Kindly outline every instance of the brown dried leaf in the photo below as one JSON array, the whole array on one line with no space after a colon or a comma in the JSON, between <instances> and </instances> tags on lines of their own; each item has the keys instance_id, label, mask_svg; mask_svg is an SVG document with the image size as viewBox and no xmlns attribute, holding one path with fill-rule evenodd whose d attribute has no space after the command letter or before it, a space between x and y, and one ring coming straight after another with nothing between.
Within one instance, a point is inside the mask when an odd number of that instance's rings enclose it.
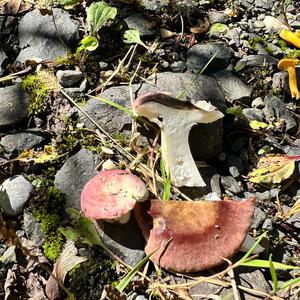
<instances>
[{"instance_id":1,"label":"brown dried leaf","mask_svg":"<svg viewBox=\"0 0 300 300\"><path fill-rule=\"evenodd\" d=\"M65 245L63 250L58 259L54 265L53 272L52 272L56 279L52 276L50 276L46 284L46 293L49 299L53 300L58 298L60 294L59 289L59 285L56 280L57 279L62 283L63 283L68 272L77 265L87 260L83 257L77 256L77 249L74 244L74 242L69 240Z\"/></svg>"},{"instance_id":2,"label":"brown dried leaf","mask_svg":"<svg viewBox=\"0 0 300 300\"><path fill-rule=\"evenodd\" d=\"M25 0L5 0L0 2L0 15L13 15L24 12L28 10L32 7L33 3L32 5L31 1Z\"/></svg>"}]
</instances>

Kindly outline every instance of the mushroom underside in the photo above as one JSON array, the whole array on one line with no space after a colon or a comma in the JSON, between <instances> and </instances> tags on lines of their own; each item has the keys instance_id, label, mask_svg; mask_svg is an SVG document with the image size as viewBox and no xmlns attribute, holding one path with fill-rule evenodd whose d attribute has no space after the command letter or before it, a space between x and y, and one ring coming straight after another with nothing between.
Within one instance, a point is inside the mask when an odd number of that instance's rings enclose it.
<instances>
[{"instance_id":1,"label":"mushroom underside","mask_svg":"<svg viewBox=\"0 0 300 300\"><path fill-rule=\"evenodd\" d=\"M199 271L213 267L224 262L223 258L230 258L238 251L244 240L251 224L254 210L254 198L250 198L245 201L234 201L230 200L216 201L197 201L193 202L179 201L165 201L155 200L147 201L150 206L150 214L152 218L152 229L149 228L149 218L145 220L145 207L140 205L135 210L136 217L139 225L147 241L145 251L147 255L157 250L150 258L150 260L162 267L172 271L186 273Z\"/></svg>"}]
</instances>

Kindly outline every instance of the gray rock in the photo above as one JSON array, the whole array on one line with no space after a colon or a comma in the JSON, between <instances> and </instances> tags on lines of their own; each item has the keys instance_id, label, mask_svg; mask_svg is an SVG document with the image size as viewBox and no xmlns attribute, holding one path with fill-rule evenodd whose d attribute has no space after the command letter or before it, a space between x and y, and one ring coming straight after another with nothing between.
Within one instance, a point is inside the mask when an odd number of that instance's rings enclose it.
<instances>
[{"instance_id":1,"label":"gray rock","mask_svg":"<svg viewBox=\"0 0 300 300\"><path fill-rule=\"evenodd\" d=\"M74 21L69 13L62 9L54 8L52 11L55 19L56 29L54 25L52 16L48 15L42 15L38 9L29 12L21 19L18 27L20 47L22 49L17 58L17 61L24 62L28 59L39 58L43 60L52 60L59 56L66 56L68 50L65 46L71 48L77 45L79 39L78 26L78 22ZM63 41L65 45L62 42Z\"/></svg>"},{"instance_id":2,"label":"gray rock","mask_svg":"<svg viewBox=\"0 0 300 300\"><path fill-rule=\"evenodd\" d=\"M14 134L9 134L5 136L2 137L0 141L0 145L4 148L5 151L10 153L22 151L26 149L30 149L33 147L38 145L46 139L37 131L33 129L31 129L26 130L26 131Z\"/></svg>"},{"instance_id":3,"label":"gray rock","mask_svg":"<svg viewBox=\"0 0 300 300\"><path fill-rule=\"evenodd\" d=\"M1 184L0 189L0 205L4 213L11 216L15 216L21 213L24 206L29 199L31 193L33 189L32 184L28 181L21 175L16 175L6 180Z\"/></svg>"},{"instance_id":4,"label":"gray rock","mask_svg":"<svg viewBox=\"0 0 300 300\"><path fill-rule=\"evenodd\" d=\"M156 30L150 29L149 30L150 21L148 21L141 13L137 13L131 15L125 19L124 20L125 23L129 29L137 29L139 32L141 37L150 36L152 36L156 34Z\"/></svg>"},{"instance_id":5,"label":"gray rock","mask_svg":"<svg viewBox=\"0 0 300 300\"><path fill-rule=\"evenodd\" d=\"M243 162L241 158L241 157L229 154L227 158L227 163L229 170L230 174L235 178L239 177L243 169Z\"/></svg>"},{"instance_id":6,"label":"gray rock","mask_svg":"<svg viewBox=\"0 0 300 300\"><path fill-rule=\"evenodd\" d=\"M85 78L79 83L79 87L74 87L64 88L64 90L69 96L74 97L79 97L80 95L84 96L84 92L86 92L88 88L88 82L86 78Z\"/></svg>"},{"instance_id":7,"label":"gray rock","mask_svg":"<svg viewBox=\"0 0 300 300\"><path fill-rule=\"evenodd\" d=\"M16 250L16 246L14 245L6 249L2 256L1 255L0 261L5 265L6 265L13 262L17 263Z\"/></svg>"},{"instance_id":8,"label":"gray rock","mask_svg":"<svg viewBox=\"0 0 300 300\"><path fill-rule=\"evenodd\" d=\"M286 107L284 101L279 98L275 96L267 96L264 101L265 103L264 113L266 117L266 119L270 120L270 119L274 118L278 120L280 119L284 121L286 126L286 129L289 133L297 128L297 123L290 112Z\"/></svg>"},{"instance_id":9,"label":"gray rock","mask_svg":"<svg viewBox=\"0 0 300 300\"><path fill-rule=\"evenodd\" d=\"M223 90L227 101L231 103L235 101L246 102L250 99L251 91L249 87L243 83L243 81L229 71L222 71L214 73L213 74L213 75Z\"/></svg>"},{"instance_id":10,"label":"gray rock","mask_svg":"<svg viewBox=\"0 0 300 300\"><path fill-rule=\"evenodd\" d=\"M262 225L262 229L265 230L272 231L273 229L273 227L272 220L268 218L266 219L265 220Z\"/></svg>"},{"instance_id":11,"label":"gray rock","mask_svg":"<svg viewBox=\"0 0 300 300\"><path fill-rule=\"evenodd\" d=\"M170 64L172 65L170 66L172 71L175 72L181 72L185 69L186 65L187 64L183 61L176 61Z\"/></svg>"},{"instance_id":12,"label":"gray rock","mask_svg":"<svg viewBox=\"0 0 300 300\"><path fill-rule=\"evenodd\" d=\"M270 191L266 191L264 192L256 192L255 195L257 202L270 200L272 197Z\"/></svg>"},{"instance_id":13,"label":"gray rock","mask_svg":"<svg viewBox=\"0 0 300 300\"><path fill-rule=\"evenodd\" d=\"M264 119L264 114L262 110L257 108L247 108L243 109L243 114L248 121L252 121L254 120L259 121L263 121Z\"/></svg>"},{"instance_id":14,"label":"gray rock","mask_svg":"<svg viewBox=\"0 0 300 300\"><path fill-rule=\"evenodd\" d=\"M219 11L211 9L208 13L209 20L211 24L218 23L226 23L228 20L228 15L225 14L224 11Z\"/></svg>"},{"instance_id":15,"label":"gray rock","mask_svg":"<svg viewBox=\"0 0 300 300\"><path fill-rule=\"evenodd\" d=\"M273 66L277 65L278 61L277 59L269 55L250 55L246 56L237 62L237 63L234 70L239 71L245 68L252 67L260 67L266 64L273 65Z\"/></svg>"},{"instance_id":16,"label":"gray rock","mask_svg":"<svg viewBox=\"0 0 300 300\"><path fill-rule=\"evenodd\" d=\"M83 74L81 71L71 70L58 70L56 74L57 77L60 83L63 87L71 87L83 78Z\"/></svg>"},{"instance_id":17,"label":"gray rock","mask_svg":"<svg viewBox=\"0 0 300 300\"><path fill-rule=\"evenodd\" d=\"M27 117L28 113L28 98L26 94L22 92L20 84L13 84L15 85L0 88L0 130L11 127L19 123Z\"/></svg>"},{"instance_id":18,"label":"gray rock","mask_svg":"<svg viewBox=\"0 0 300 300\"><path fill-rule=\"evenodd\" d=\"M239 284L247 288L264 292L268 292L270 290L270 286L266 280L264 275L261 270L257 269L255 269L257 270L240 268L235 272L236 276L237 284ZM241 299L250 300L254 300L263 299L266 297L260 297L257 295L252 295L250 291L248 292L242 292L241 290L241 295L243 298Z\"/></svg>"},{"instance_id":19,"label":"gray rock","mask_svg":"<svg viewBox=\"0 0 300 300\"><path fill-rule=\"evenodd\" d=\"M5 62L8 58L5 52L1 49L0 50L0 76L2 76L4 72L5 66Z\"/></svg>"},{"instance_id":20,"label":"gray rock","mask_svg":"<svg viewBox=\"0 0 300 300\"><path fill-rule=\"evenodd\" d=\"M106 104L99 100L92 98L87 101L87 103L81 108L91 117L102 127L110 134L114 137L116 136L118 132L122 132L131 129L132 118L124 112L117 109L108 104ZM130 95L128 86L116 86L118 87L113 87L106 90L99 96L106 99L113 101L131 110ZM95 128L95 125L88 119L80 113L80 119L87 127L91 128ZM134 93L140 85L132 85L133 93Z\"/></svg>"},{"instance_id":21,"label":"gray rock","mask_svg":"<svg viewBox=\"0 0 300 300\"><path fill-rule=\"evenodd\" d=\"M259 208L257 207L255 207L254 215L253 218L251 226L251 229L256 229L265 221L267 217L266 213Z\"/></svg>"},{"instance_id":22,"label":"gray rock","mask_svg":"<svg viewBox=\"0 0 300 300\"><path fill-rule=\"evenodd\" d=\"M225 38L229 39L229 46L236 45L238 47L239 47L241 43L240 38L241 40L241 29L239 28L231 28L233 29L229 29L224 36Z\"/></svg>"},{"instance_id":23,"label":"gray rock","mask_svg":"<svg viewBox=\"0 0 300 300\"><path fill-rule=\"evenodd\" d=\"M145 245L145 241L139 229L133 216L132 216L128 223L122 225L112 224L105 222L103 224L100 235L104 243L119 257L126 263L133 267L140 262L145 255L144 250Z\"/></svg>"},{"instance_id":24,"label":"gray rock","mask_svg":"<svg viewBox=\"0 0 300 300\"><path fill-rule=\"evenodd\" d=\"M241 185L234 177L230 176L221 176L221 183L223 187L225 190L226 191L232 192L234 194L238 194L242 192L243 190L242 186Z\"/></svg>"},{"instance_id":25,"label":"gray rock","mask_svg":"<svg viewBox=\"0 0 300 300\"><path fill-rule=\"evenodd\" d=\"M25 211L24 210L23 219L23 227L22 227L26 235L27 239L28 239L34 242L37 247L41 247L44 241L44 240L40 222L35 221L33 214L29 212Z\"/></svg>"},{"instance_id":26,"label":"gray rock","mask_svg":"<svg viewBox=\"0 0 300 300\"><path fill-rule=\"evenodd\" d=\"M281 71L274 74L272 80L272 89L276 91L282 91L289 92L289 85L288 80L289 82L288 74L289 73L285 71Z\"/></svg>"},{"instance_id":27,"label":"gray rock","mask_svg":"<svg viewBox=\"0 0 300 300\"><path fill-rule=\"evenodd\" d=\"M187 52L187 67L192 70L196 72L202 70L211 58L216 54L214 58L207 67L205 71L210 71L224 69L230 64L233 54L233 50L224 43L218 43L197 44L189 49Z\"/></svg>"},{"instance_id":28,"label":"gray rock","mask_svg":"<svg viewBox=\"0 0 300 300\"><path fill-rule=\"evenodd\" d=\"M162 8L167 6L169 4L170 0L143 0L142 3L142 5L145 9L159 13Z\"/></svg>"},{"instance_id":29,"label":"gray rock","mask_svg":"<svg viewBox=\"0 0 300 300\"><path fill-rule=\"evenodd\" d=\"M54 183L57 189L61 191L64 195L66 200L66 207L72 207L80 210L80 195L83 188L86 183L93 177L97 174L96 167L100 161L98 156L89 151L85 149L81 149L78 153L70 157L56 174Z\"/></svg>"},{"instance_id":30,"label":"gray rock","mask_svg":"<svg viewBox=\"0 0 300 300\"><path fill-rule=\"evenodd\" d=\"M265 10L270 11L274 5L275 1L276 0L255 0L255 3L254 3L256 7L261 8Z\"/></svg>"},{"instance_id":31,"label":"gray rock","mask_svg":"<svg viewBox=\"0 0 300 300\"><path fill-rule=\"evenodd\" d=\"M254 99L251 104L251 107L256 108L263 108L264 106L264 102L262 98L260 97L258 97Z\"/></svg>"},{"instance_id":32,"label":"gray rock","mask_svg":"<svg viewBox=\"0 0 300 300\"><path fill-rule=\"evenodd\" d=\"M300 213L299 211L297 212L288 219L287 222L293 225L295 226L293 227L300 229Z\"/></svg>"}]
</instances>

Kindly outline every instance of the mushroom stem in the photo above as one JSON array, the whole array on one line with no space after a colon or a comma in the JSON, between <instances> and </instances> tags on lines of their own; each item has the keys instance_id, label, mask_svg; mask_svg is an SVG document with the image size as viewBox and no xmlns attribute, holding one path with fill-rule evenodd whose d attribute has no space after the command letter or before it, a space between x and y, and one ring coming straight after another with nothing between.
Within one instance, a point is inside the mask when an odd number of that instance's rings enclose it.
<instances>
[{"instance_id":1,"label":"mushroom stem","mask_svg":"<svg viewBox=\"0 0 300 300\"><path fill-rule=\"evenodd\" d=\"M186 122L182 122L182 124L176 124L167 121L162 131L161 135L162 157L166 163L166 169L171 175L171 179L172 183L176 186L198 186L202 187L206 185L199 172L192 156L189 145L188 139L189 135L190 127ZM184 147L187 151L181 151ZM178 126L180 126L181 130L178 130ZM170 118L174 118L171 115Z\"/></svg>"},{"instance_id":2,"label":"mushroom stem","mask_svg":"<svg viewBox=\"0 0 300 300\"><path fill-rule=\"evenodd\" d=\"M300 98L300 93L298 89L297 80L296 71L295 67L290 67L286 69L289 75L289 86L292 98L296 98L296 100L299 100Z\"/></svg>"},{"instance_id":3,"label":"mushroom stem","mask_svg":"<svg viewBox=\"0 0 300 300\"><path fill-rule=\"evenodd\" d=\"M290 31L285 29L281 29L279 32L279 36L283 39L297 47L300 48L300 38L298 34L300 33L296 32L296 34Z\"/></svg>"}]
</instances>

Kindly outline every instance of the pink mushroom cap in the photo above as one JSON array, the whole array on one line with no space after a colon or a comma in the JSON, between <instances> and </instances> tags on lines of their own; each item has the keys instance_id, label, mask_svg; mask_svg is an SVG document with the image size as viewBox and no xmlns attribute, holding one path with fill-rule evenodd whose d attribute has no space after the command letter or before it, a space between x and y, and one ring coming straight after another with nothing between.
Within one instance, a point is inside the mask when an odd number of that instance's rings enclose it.
<instances>
[{"instance_id":1,"label":"pink mushroom cap","mask_svg":"<svg viewBox=\"0 0 300 300\"><path fill-rule=\"evenodd\" d=\"M145 201L148 197L148 191L144 182L136 176L125 170L106 170L100 172L90 180L85 185L81 194L81 209L85 215L85 216L99 220L103 220L115 222L126 223L130 217L130 212L134 207L137 201Z\"/></svg>"}]
</instances>

